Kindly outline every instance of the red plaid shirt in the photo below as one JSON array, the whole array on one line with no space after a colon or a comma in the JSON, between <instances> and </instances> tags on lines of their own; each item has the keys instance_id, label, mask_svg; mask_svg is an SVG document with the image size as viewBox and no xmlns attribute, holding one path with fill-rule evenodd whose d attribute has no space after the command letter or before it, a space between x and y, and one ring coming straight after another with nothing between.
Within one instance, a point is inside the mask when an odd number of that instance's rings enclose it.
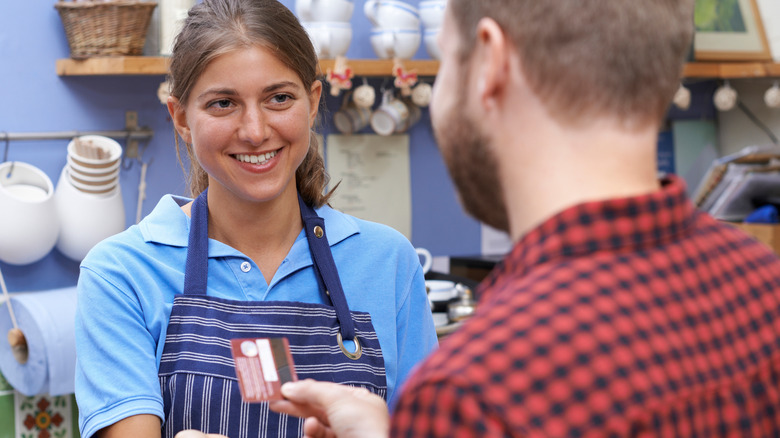
<instances>
[{"instance_id":1,"label":"red plaid shirt","mask_svg":"<svg viewBox=\"0 0 780 438\"><path fill-rule=\"evenodd\" d=\"M673 177L659 192L638 197L586 203L565 210L526 235L481 286L479 311L460 330L445 340L404 387L393 417L392 437L473 437L732 436L737 437L780 436L780 258L743 233L696 210L686 197L683 182Z\"/></svg>"}]
</instances>

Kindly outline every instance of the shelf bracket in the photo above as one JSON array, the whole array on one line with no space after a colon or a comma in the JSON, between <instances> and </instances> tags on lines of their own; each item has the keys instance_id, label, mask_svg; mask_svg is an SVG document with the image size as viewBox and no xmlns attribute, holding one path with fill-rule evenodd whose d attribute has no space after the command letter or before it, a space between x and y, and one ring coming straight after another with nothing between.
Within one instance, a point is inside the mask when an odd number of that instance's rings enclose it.
<instances>
[{"instance_id":1,"label":"shelf bracket","mask_svg":"<svg viewBox=\"0 0 780 438\"><path fill-rule=\"evenodd\" d=\"M125 158L138 158L138 139L134 139L131 135L131 133L138 130L138 116L137 111L126 111L125 116L125 129L128 133L125 151Z\"/></svg>"}]
</instances>

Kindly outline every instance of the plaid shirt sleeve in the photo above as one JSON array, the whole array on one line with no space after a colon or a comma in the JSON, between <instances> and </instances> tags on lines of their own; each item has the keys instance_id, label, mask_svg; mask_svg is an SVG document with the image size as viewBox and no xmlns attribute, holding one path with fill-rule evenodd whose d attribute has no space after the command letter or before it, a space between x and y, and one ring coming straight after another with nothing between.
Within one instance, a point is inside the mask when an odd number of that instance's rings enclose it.
<instances>
[{"instance_id":1,"label":"plaid shirt sleeve","mask_svg":"<svg viewBox=\"0 0 780 438\"><path fill-rule=\"evenodd\" d=\"M393 418L391 437L418 437L445 438L468 437L498 438L510 435L503 426L505 422L501 420L502 413L485 403L482 397L483 390L475 385L469 385L459 379L455 378L446 380L430 381L422 383L410 390L396 408Z\"/></svg>"}]
</instances>

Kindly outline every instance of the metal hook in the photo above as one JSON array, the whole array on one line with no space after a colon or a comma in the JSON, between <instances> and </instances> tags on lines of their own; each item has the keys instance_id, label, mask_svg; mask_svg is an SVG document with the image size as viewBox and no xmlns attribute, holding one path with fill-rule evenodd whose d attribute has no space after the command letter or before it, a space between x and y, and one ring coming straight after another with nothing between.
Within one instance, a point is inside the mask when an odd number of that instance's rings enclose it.
<instances>
[{"instance_id":1,"label":"metal hook","mask_svg":"<svg viewBox=\"0 0 780 438\"><path fill-rule=\"evenodd\" d=\"M130 170L133 166L134 160L136 159L131 159L123 156L122 158L121 165L122 170L126 171Z\"/></svg>"},{"instance_id":2,"label":"metal hook","mask_svg":"<svg viewBox=\"0 0 780 438\"><path fill-rule=\"evenodd\" d=\"M5 143L4 153L2 163L6 162L8 159L8 155L10 147L10 137L7 131L3 131L3 136ZM12 161L8 172L5 178L11 178L15 165L15 161Z\"/></svg>"},{"instance_id":3,"label":"metal hook","mask_svg":"<svg viewBox=\"0 0 780 438\"><path fill-rule=\"evenodd\" d=\"M4 154L2 162L3 162L7 161L8 157L8 153L10 148L10 139L9 135L6 131L2 131L3 135L3 138L5 142L5 147Z\"/></svg>"},{"instance_id":4,"label":"metal hook","mask_svg":"<svg viewBox=\"0 0 780 438\"><path fill-rule=\"evenodd\" d=\"M128 158L123 155L121 164L122 170L126 170L124 171L130 170L133 166L133 160ZM129 146L131 141L132 131L128 130L126 135L125 144ZM139 160L140 162L140 157Z\"/></svg>"}]
</instances>

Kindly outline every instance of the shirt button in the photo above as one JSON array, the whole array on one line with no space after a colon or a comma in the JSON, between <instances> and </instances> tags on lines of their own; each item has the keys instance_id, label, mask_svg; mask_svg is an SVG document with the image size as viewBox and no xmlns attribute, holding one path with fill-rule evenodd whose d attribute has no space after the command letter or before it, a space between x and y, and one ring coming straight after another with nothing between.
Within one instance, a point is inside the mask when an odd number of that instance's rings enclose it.
<instances>
[{"instance_id":1,"label":"shirt button","mask_svg":"<svg viewBox=\"0 0 780 438\"><path fill-rule=\"evenodd\" d=\"M250 271L251 269L251 265L249 262L245 261L242 264L241 262L240 269L245 273Z\"/></svg>"}]
</instances>

